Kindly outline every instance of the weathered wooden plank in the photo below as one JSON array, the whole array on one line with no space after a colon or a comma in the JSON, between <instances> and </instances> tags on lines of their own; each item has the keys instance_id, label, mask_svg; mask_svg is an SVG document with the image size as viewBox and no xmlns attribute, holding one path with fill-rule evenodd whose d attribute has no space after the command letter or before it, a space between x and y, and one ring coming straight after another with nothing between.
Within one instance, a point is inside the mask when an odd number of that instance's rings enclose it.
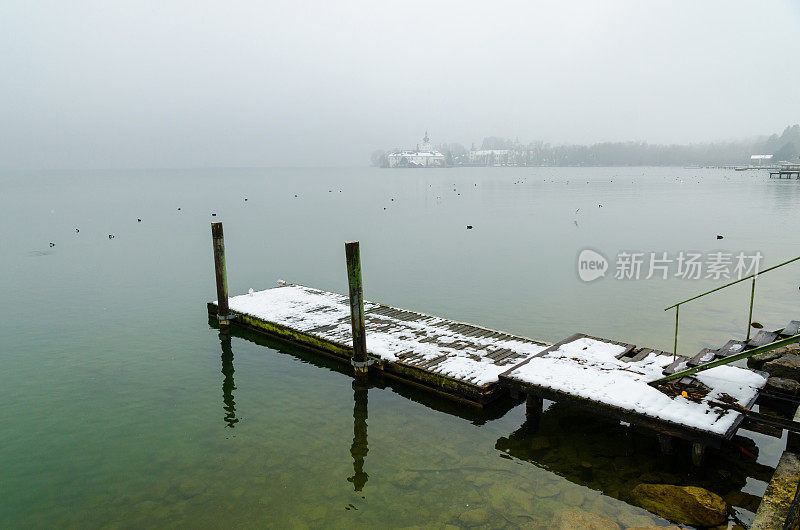
<instances>
[{"instance_id":1,"label":"weathered wooden plank","mask_svg":"<svg viewBox=\"0 0 800 530\"><path fill-rule=\"evenodd\" d=\"M762 346L768 344L777 340L778 333L764 330L760 330L747 344L748 346L753 348Z\"/></svg>"},{"instance_id":2,"label":"weathered wooden plank","mask_svg":"<svg viewBox=\"0 0 800 530\"><path fill-rule=\"evenodd\" d=\"M800 321L796 320L792 320L780 333L781 336L791 336L795 335L800 334Z\"/></svg>"},{"instance_id":3,"label":"weathered wooden plank","mask_svg":"<svg viewBox=\"0 0 800 530\"><path fill-rule=\"evenodd\" d=\"M739 353L745 348L746 344L744 341L736 340L729 340L723 347L719 349L717 355L721 357L726 357L735 354Z\"/></svg>"},{"instance_id":4,"label":"weathered wooden plank","mask_svg":"<svg viewBox=\"0 0 800 530\"><path fill-rule=\"evenodd\" d=\"M516 360L524 360L546 347L545 343L494 331L464 323L375 303L363 301L364 333L368 347L367 355L380 362L374 368L439 392L453 392L459 397L483 403L502 392L497 383L497 366L504 366ZM230 313L238 318L240 325L330 354L347 362L353 357L352 336L352 314L349 297L298 285L288 285L280 287L233 297ZM216 303L210 303L209 314L217 314ZM503 356L499 361L488 355Z\"/></svg>"},{"instance_id":5,"label":"weathered wooden plank","mask_svg":"<svg viewBox=\"0 0 800 530\"><path fill-rule=\"evenodd\" d=\"M431 367L436 364L440 363L448 357L447 355L442 355L426 362L417 365L418 367L423 369L427 369Z\"/></svg>"},{"instance_id":6,"label":"weathered wooden plank","mask_svg":"<svg viewBox=\"0 0 800 530\"><path fill-rule=\"evenodd\" d=\"M697 366L711 361L716 357L717 350L713 350L709 348L703 348L702 350L688 361L688 366Z\"/></svg>"},{"instance_id":7,"label":"weathered wooden plank","mask_svg":"<svg viewBox=\"0 0 800 530\"><path fill-rule=\"evenodd\" d=\"M677 356L676 360L674 361L664 368L662 373L665 375L670 375L686 368L689 358L681 356Z\"/></svg>"}]
</instances>

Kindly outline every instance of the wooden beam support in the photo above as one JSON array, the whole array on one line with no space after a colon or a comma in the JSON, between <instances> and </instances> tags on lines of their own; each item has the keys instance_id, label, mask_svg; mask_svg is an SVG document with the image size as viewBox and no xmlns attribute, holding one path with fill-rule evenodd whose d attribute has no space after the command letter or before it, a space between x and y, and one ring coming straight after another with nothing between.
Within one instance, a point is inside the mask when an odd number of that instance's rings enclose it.
<instances>
[{"instance_id":1,"label":"wooden beam support","mask_svg":"<svg viewBox=\"0 0 800 530\"><path fill-rule=\"evenodd\" d=\"M359 241L345 242L345 247L349 292L353 346L353 355L351 360L356 377L366 377L368 370L368 363L366 347L364 308Z\"/></svg>"},{"instance_id":2,"label":"wooden beam support","mask_svg":"<svg viewBox=\"0 0 800 530\"><path fill-rule=\"evenodd\" d=\"M217 314L219 323L219 329L220 333L230 333L230 314L228 300L228 294L223 227L221 222L211 222L212 236L212 240L215 270L215 274L217 294L218 308Z\"/></svg>"}]
</instances>

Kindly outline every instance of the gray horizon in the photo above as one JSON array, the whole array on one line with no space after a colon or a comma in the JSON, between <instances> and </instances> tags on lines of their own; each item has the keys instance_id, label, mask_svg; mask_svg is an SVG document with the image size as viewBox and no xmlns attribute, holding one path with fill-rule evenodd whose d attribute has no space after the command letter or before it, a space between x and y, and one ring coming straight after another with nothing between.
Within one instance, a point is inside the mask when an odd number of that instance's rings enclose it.
<instances>
[{"instance_id":1,"label":"gray horizon","mask_svg":"<svg viewBox=\"0 0 800 530\"><path fill-rule=\"evenodd\" d=\"M9 1L0 7L0 168L89 168L368 166L371 151L416 145L427 129L434 143L460 143L468 148L490 135L556 144L622 141L681 144L739 140L772 134L800 121L799 74L800 3L784 0L758 5L743 1L666 1L434 3L412 1L387 6L366 2L316 3L116 2Z\"/></svg>"}]
</instances>

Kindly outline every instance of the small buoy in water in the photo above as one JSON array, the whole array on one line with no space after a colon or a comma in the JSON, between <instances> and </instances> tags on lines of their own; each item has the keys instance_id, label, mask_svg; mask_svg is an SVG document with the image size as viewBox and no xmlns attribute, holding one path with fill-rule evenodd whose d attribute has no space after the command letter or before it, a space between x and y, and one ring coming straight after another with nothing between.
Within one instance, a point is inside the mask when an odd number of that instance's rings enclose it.
<instances>
[{"instance_id":1,"label":"small buoy in water","mask_svg":"<svg viewBox=\"0 0 800 530\"><path fill-rule=\"evenodd\" d=\"M253 288L249 288L248 293L251 297L253 295L254 291L254 289Z\"/></svg>"},{"instance_id":2,"label":"small buoy in water","mask_svg":"<svg viewBox=\"0 0 800 530\"><path fill-rule=\"evenodd\" d=\"M56 245L52 242L50 242L49 245L50 247L54 247Z\"/></svg>"},{"instance_id":3,"label":"small buoy in water","mask_svg":"<svg viewBox=\"0 0 800 530\"><path fill-rule=\"evenodd\" d=\"M469 231L469 229L473 229L473 226L471 225L467 225L466 227Z\"/></svg>"},{"instance_id":4,"label":"small buoy in water","mask_svg":"<svg viewBox=\"0 0 800 530\"><path fill-rule=\"evenodd\" d=\"M391 198L392 203L394 200L394 198Z\"/></svg>"},{"instance_id":5,"label":"small buoy in water","mask_svg":"<svg viewBox=\"0 0 800 530\"><path fill-rule=\"evenodd\" d=\"M758 329L762 329L763 327L763 325L758 322L752 322L751 325L752 328Z\"/></svg>"},{"instance_id":6,"label":"small buoy in water","mask_svg":"<svg viewBox=\"0 0 800 530\"><path fill-rule=\"evenodd\" d=\"M383 210L386 210L386 207L383 207Z\"/></svg>"},{"instance_id":7,"label":"small buoy in water","mask_svg":"<svg viewBox=\"0 0 800 530\"><path fill-rule=\"evenodd\" d=\"M722 235L718 235L717 234L716 239L719 240L723 239L723 236Z\"/></svg>"}]
</instances>

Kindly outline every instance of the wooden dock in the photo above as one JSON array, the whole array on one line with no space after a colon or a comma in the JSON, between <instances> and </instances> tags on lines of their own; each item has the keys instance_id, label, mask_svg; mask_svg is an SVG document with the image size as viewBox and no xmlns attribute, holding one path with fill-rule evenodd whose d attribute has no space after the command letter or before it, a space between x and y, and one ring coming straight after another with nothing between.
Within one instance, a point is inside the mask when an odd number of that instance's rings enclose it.
<instances>
[{"instance_id":1,"label":"wooden dock","mask_svg":"<svg viewBox=\"0 0 800 530\"><path fill-rule=\"evenodd\" d=\"M784 178L791 179L792 177L800 179L800 164L783 164L778 168L774 168L778 171L770 171L770 178L776 178L780 179Z\"/></svg>"},{"instance_id":2,"label":"wooden dock","mask_svg":"<svg viewBox=\"0 0 800 530\"><path fill-rule=\"evenodd\" d=\"M662 351L580 334L576 334L549 347L530 359L522 362L500 375L500 383L516 393L573 404L616 419L648 428L662 434L700 443L699 452L706 445L718 446L722 440L730 439L746 417L739 410L752 408L766 382L767 375L732 366L721 366L682 380L671 386L655 388L647 384L665 374L674 373L742 350L744 343L731 341L719 350L704 350L691 359Z\"/></svg>"},{"instance_id":3,"label":"wooden dock","mask_svg":"<svg viewBox=\"0 0 800 530\"><path fill-rule=\"evenodd\" d=\"M221 335L230 335L232 324L347 362L361 387L371 373L379 373L454 400L482 407L503 397L527 395L527 424L535 424L543 409L543 399L568 402L658 432L665 451L675 436L693 441L693 459L698 463L706 445L718 446L721 440L729 440L745 419L774 426L775 421L751 411L766 381L766 376L728 363L745 357L748 347L755 354L800 340L796 325L774 332L762 331L749 341L730 341L718 350L704 349L692 358L678 357L666 352L581 334L577 334L553 344L444 318L363 300L360 258L358 242L345 243L349 296L279 281L280 287L228 297L222 223L211 223L218 300L207 304L209 316L217 321ZM783 422L776 426L800 432L800 424ZM774 340L793 330L794 334L782 340Z\"/></svg>"},{"instance_id":4,"label":"wooden dock","mask_svg":"<svg viewBox=\"0 0 800 530\"><path fill-rule=\"evenodd\" d=\"M726 365L700 374L677 390L651 388L647 383L662 376L742 350L746 345L738 341L731 341L718 350L703 350L693 358L678 356L676 361L671 353L577 333L553 345L483 327L372 302L364 301L367 352L372 369L445 396L484 405L503 395L523 394L587 407L598 413L648 428L662 434L711 445L732 437L745 418L735 407L751 408L766 380L766 376L741 368ZM353 353L350 309L348 296L299 285L287 285L229 298L229 316L237 325L311 349L348 363ZM216 316L217 302L209 302L208 315ZM765 333L751 340L752 345L769 338ZM728 404L730 408L718 408L717 403Z\"/></svg>"},{"instance_id":5,"label":"wooden dock","mask_svg":"<svg viewBox=\"0 0 800 530\"><path fill-rule=\"evenodd\" d=\"M367 353L373 368L437 392L483 405L508 392L497 385L499 374L545 349L548 343L452 320L365 301L364 307ZM280 287L229 298L229 313L236 324L313 349L346 362L352 357L352 338L350 304L347 296L298 285L286 285ZM217 301L208 304L208 314L217 316Z\"/></svg>"}]
</instances>

